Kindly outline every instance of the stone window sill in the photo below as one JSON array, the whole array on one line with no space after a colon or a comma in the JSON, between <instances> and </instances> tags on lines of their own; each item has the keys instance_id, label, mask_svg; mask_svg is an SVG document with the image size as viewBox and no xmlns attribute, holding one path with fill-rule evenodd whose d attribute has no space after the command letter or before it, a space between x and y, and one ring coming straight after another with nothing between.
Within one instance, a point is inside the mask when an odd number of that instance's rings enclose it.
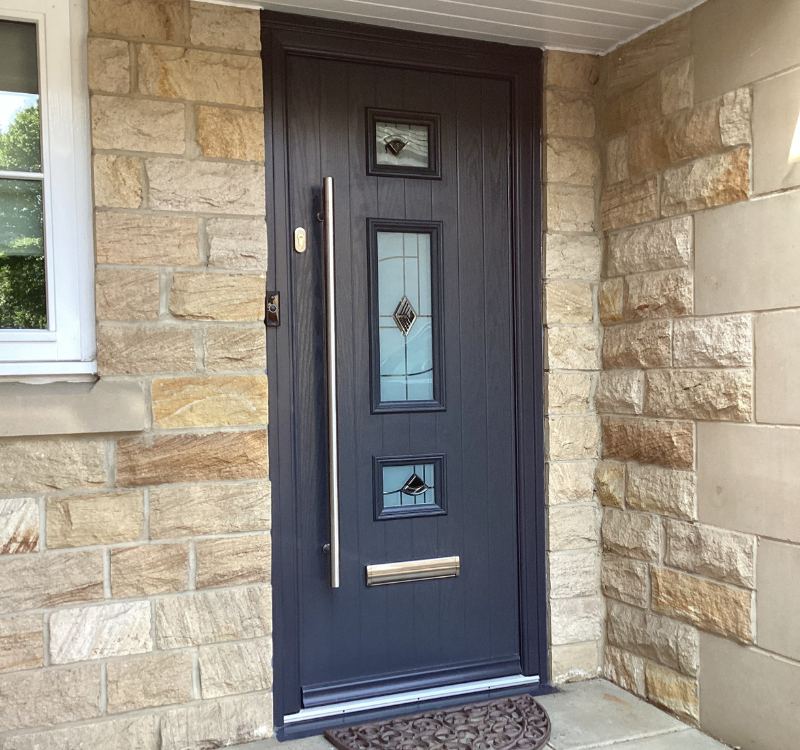
<instances>
[{"instance_id":1,"label":"stone window sill","mask_svg":"<svg viewBox=\"0 0 800 750\"><path fill-rule=\"evenodd\" d=\"M19 383L0 383L0 437L67 435L102 433L137 432L145 430L147 422L147 404L141 383L98 380L92 383L73 383L63 382L38 385Z\"/></svg>"}]
</instances>

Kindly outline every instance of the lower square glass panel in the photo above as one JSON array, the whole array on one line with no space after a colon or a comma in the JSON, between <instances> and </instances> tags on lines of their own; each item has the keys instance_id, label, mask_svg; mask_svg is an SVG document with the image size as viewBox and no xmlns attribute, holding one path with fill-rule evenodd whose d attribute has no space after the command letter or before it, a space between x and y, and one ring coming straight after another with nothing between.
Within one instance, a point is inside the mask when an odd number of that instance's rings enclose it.
<instances>
[{"instance_id":1,"label":"lower square glass panel","mask_svg":"<svg viewBox=\"0 0 800 750\"><path fill-rule=\"evenodd\" d=\"M432 515L444 513L443 472L443 455L429 456L380 458L375 458L375 510L376 520L421 515Z\"/></svg>"}]
</instances>

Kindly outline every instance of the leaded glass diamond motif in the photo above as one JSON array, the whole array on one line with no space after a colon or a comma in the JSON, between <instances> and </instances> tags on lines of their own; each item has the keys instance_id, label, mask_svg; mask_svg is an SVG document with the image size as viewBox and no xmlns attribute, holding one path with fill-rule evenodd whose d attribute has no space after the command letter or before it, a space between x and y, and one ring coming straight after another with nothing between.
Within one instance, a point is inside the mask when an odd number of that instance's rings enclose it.
<instances>
[{"instance_id":1,"label":"leaded glass diamond motif","mask_svg":"<svg viewBox=\"0 0 800 750\"><path fill-rule=\"evenodd\" d=\"M407 296L403 295L393 314L393 318L397 326L404 336L408 336L413 325L417 318L417 314Z\"/></svg>"}]
</instances>

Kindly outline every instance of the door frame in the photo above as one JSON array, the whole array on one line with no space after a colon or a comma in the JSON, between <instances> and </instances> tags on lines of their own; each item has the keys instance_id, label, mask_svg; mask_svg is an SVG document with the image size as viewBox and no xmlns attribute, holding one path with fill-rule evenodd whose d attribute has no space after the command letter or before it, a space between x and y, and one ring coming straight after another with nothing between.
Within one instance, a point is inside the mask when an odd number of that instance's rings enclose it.
<instances>
[{"instance_id":1,"label":"door frame","mask_svg":"<svg viewBox=\"0 0 800 750\"><path fill-rule=\"evenodd\" d=\"M267 330L267 369L270 385L269 412L269 450L272 491L272 571L274 660L274 721L281 737L291 735L282 729L283 717L300 711L298 550L295 516L294 386L291 330L292 302L289 298L293 229L289 222L286 58L291 54L482 76L509 81L511 89L510 205L513 216L512 230L517 501L519 568L520 653L523 675L539 676L542 693L549 682L547 623L545 529L542 280L541 265L542 221L542 50L270 11L261 11L265 130L265 164L269 255L267 289L284 292L281 326ZM380 716L409 712L407 707L381 710ZM309 732L293 725L291 736ZM349 714L345 721L352 724L356 715ZM447 700L436 700L435 706L447 704Z\"/></svg>"}]
</instances>

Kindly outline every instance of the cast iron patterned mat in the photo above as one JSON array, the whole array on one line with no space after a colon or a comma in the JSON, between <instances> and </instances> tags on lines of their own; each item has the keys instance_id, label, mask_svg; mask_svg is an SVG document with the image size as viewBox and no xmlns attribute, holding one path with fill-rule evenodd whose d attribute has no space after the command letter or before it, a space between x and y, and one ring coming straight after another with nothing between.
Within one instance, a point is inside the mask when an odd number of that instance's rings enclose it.
<instances>
[{"instance_id":1,"label":"cast iron patterned mat","mask_svg":"<svg viewBox=\"0 0 800 750\"><path fill-rule=\"evenodd\" d=\"M550 721L545 710L528 694L476 703L454 708L431 711L381 722L329 730L324 733L327 740L340 750L537 750L545 745L550 736Z\"/></svg>"}]
</instances>

